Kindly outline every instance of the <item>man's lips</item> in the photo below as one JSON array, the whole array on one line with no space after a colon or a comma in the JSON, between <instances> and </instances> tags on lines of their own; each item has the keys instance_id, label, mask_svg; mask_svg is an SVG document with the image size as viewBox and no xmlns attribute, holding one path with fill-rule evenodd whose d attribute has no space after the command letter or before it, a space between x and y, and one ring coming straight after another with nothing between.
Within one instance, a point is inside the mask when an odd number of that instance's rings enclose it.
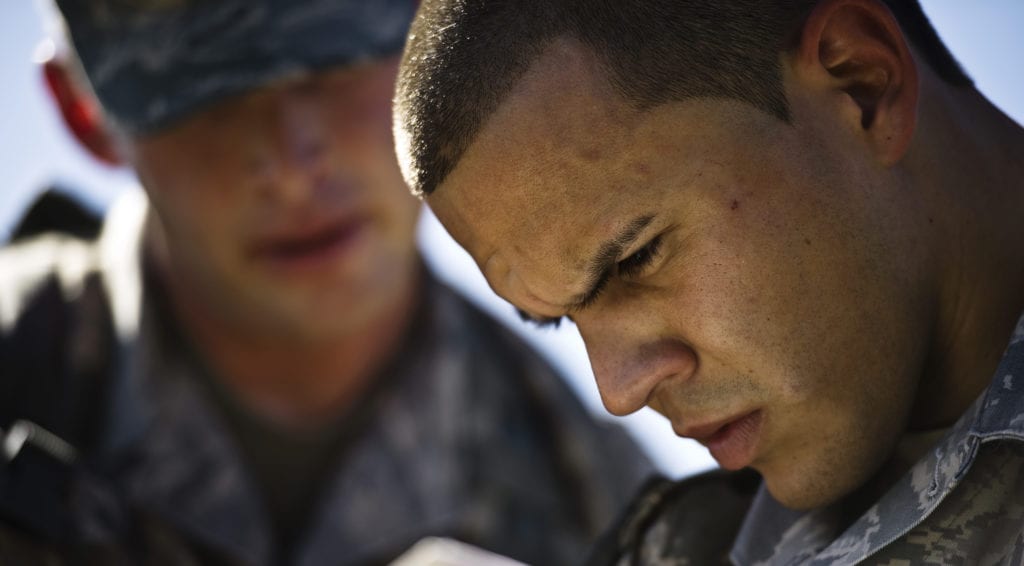
<instances>
[{"instance_id":1,"label":"man's lips","mask_svg":"<svg viewBox=\"0 0 1024 566\"><path fill-rule=\"evenodd\" d=\"M676 430L677 435L694 439L709 449L712 455L724 469L739 469L750 465L756 455L756 450L760 435L763 417L761 410L756 410L751 412L708 423L690 426Z\"/></svg>"},{"instance_id":2,"label":"man's lips","mask_svg":"<svg viewBox=\"0 0 1024 566\"><path fill-rule=\"evenodd\" d=\"M286 268L310 267L332 258L355 240L367 225L367 220L362 217L353 217L333 222L317 224L311 227L298 227L289 231L284 231L260 239L251 249L252 255L259 259L267 260Z\"/></svg>"}]
</instances>

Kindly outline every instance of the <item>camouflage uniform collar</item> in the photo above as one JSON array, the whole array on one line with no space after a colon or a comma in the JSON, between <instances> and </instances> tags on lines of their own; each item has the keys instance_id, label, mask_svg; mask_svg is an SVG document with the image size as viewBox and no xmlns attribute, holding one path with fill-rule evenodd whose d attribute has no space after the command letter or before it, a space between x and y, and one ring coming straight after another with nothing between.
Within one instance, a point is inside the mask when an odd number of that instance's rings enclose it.
<instances>
[{"instance_id":1,"label":"camouflage uniform collar","mask_svg":"<svg viewBox=\"0 0 1024 566\"><path fill-rule=\"evenodd\" d=\"M981 399L982 407L971 432L983 440L1001 438L1024 439L1024 315L1018 323L1005 354L998 367L993 380Z\"/></svg>"},{"instance_id":2,"label":"camouflage uniform collar","mask_svg":"<svg viewBox=\"0 0 1024 566\"><path fill-rule=\"evenodd\" d=\"M1024 317L1021 317L1002 360L989 386L942 439L921 459L880 499L843 532L836 532L835 523L827 508L802 513L784 509L762 486L746 518L730 555L732 562L740 566L765 564L814 565L857 564L900 537L925 520L959 484L974 462L980 445L993 440L1024 441Z\"/></svg>"}]
</instances>

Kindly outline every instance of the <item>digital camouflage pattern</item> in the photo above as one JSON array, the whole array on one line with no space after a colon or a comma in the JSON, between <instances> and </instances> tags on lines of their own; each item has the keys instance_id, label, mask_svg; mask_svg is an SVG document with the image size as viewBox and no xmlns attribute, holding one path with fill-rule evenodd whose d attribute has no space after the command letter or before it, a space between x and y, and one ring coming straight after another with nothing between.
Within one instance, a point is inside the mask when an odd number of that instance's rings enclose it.
<instances>
[{"instance_id":1,"label":"digital camouflage pattern","mask_svg":"<svg viewBox=\"0 0 1024 566\"><path fill-rule=\"evenodd\" d=\"M535 565L576 563L650 470L648 462L620 429L596 424L550 367L509 332L436 281L425 287L427 310L414 347L402 352L404 371L373 398L371 415L334 469L308 528L289 564L337 566L384 563L428 535L449 536ZM82 475L75 486L75 524L85 547L104 548L135 528L138 514L126 514L120 500L161 524L156 533L176 533L226 557L225 563L253 566L277 564L271 527L255 486L225 425L185 359L156 339L160 322L140 278L138 244L147 207L142 194L131 194L115 206L96 245L46 236L0 251L0 345L10 331L35 311L40 282L57 278L66 301L75 301L84 276L102 274L120 347L119 367L105 415L107 427L91 459L103 476ZM17 545L0 532L0 553ZM0 366L0 380L16 379Z\"/></svg>"},{"instance_id":2,"label":"digital camouflage pattern","mask_svg":"<svg viewBox=\"0 0 1024 566\"><path fill-rule=\"evenodd\" d=\"M695 566L709 564L812 566L865 564L892 566L932 565L1013 566L1024 564L1024 320L1022 316L990 386L946 434L900 480L851 524L838 519L832 508L800 513L783 508L762 486L747 509L744 498L746 494L735 474L716 474L687 479L674 488L648 490L647 513L635 511L610 535L623 538L623 544L591 559L593 565ZM735 542L724 542L716 533L737 531ZM629 535L629 526L641 521L643 531Z\"/></svg>"},{"instance_id":3,"label":"digital camouflage pattern","mask_svg":"<svg viewBox=\"0 0 1024 566\"><path fill-rule=\"evenodd\" d=\"M70 39L102 106L122 128L135 135L159 130L211 103L274 81L300 77L325 68L351 65L400 53L416 7L416 0L55 0L63 14Z\"/></svg>"}]
</instances>

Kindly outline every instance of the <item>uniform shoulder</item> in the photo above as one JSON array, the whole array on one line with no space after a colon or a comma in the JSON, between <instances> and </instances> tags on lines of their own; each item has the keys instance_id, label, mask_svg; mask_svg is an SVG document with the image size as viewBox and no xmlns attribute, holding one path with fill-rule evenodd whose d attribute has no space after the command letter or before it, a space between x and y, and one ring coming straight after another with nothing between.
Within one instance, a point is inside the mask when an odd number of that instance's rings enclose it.
<instances>
[{"instance_id":1,"label":"uniform shoulder","mask_svg":"<svg viewBox=\"0 0 1024 566\"><path fill-rule=\"evenodd\" d=\"M601 519L601 529L653 472L653 466L645 453L621 426L588 410L565 376L554 367L522 337L451 289L444 288L448 297L439 299L449 310L449 314L458 313L462 343L470 350L476 394L483 405L501 407L510 419L519 419L528 414L533 426L544 430L545 442L550 444L558 459L568 463L578 481L588 483L588 504Z\"/></svg>"},{"instance_id":2,"label":"uniform shoulder","mask_svg":"<svg viewBox=\"0 0 1024 566\"><path fill-rule=\"evenodd\" d=\"M519 335L494 316L486 311L450 285L432 277L429 284L434 299L439 305L439 310L458 318L455 322L465 330L468 338L472 340L478 348L487 348L506 349L515 353L521 360L546 366L546 371L554 372L553 368Z\"/></svg>"},{"instance_id":3,"label":"uniform shoulder","mask_svg":"<svg viewBox=\"0 0 1024 566\"><path fill-rule=\"evenodd\" d=\"M448 319L445 325L453 336L453 340L466 348L479 375L502 382L514 388L526 390L535 400L552 409L556 408L565 418L593 420L576 394L569 385L565 376L521 336L496 318L444 283L435 281L434 302L437 315Z\"/></svg>"},{"instance_id":4,"label":"uniform shoulder","mask_svg":"<svg viewBox=\"0 0 1024 566\"><path fill-rule=\"evenodd\" d=\"M567 399L577 403L576 397L560 372L522 336L484 308L478 305L461 292L428 272L426 287L433 328L446 337L444 348L457 346L466 352L482 375L502 381L514 380L518 387L536 388L541 387L541 395ZM584 410L581 404L579 410Z\"/></svg>"}]
</instances>

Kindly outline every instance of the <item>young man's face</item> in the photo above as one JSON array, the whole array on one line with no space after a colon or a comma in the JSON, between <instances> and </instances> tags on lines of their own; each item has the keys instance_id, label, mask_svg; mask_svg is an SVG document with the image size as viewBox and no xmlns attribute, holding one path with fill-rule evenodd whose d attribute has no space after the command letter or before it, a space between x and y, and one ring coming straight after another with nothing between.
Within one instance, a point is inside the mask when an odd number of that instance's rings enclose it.
<instances>
[{"instance_id":1,"label":"young man's face","mask_svg":"<svg viewBox=\"0 0 1024 566\"><path fill-rule=\"evenodd\" d=\"M809 89L789 93L795 118L792 126L736 101L698 100L670 104L636 113L610 90L594 60L580 47L564 43L551 49L526 75L484 127L446 181L427 201L455 238L469 249L496 292L536 319L570 314L584 337L604 403L612 413L627 414L647 404L667 417L678 434L700 439L725 468L756 467L780 502L795 507L817 506L833 500L865 481L883 462L906 426L926 350L929 303L934 290L926 282L927 261L915 234L922 220L909 190L871 160L859 137L832 113L831 99ZM608 267L607 283L594 295L595 274Z\"/></svg>"},{"instance_id":2,"label":"young man's face","mask_svg":"<svg viewBox=\"0 0 1024 566\"><path fill-rule=\"evenodd\" d=\"M325 72L303 80L271 86L223 102L202 111L169 130L132 142L132 159L165 231L174 269L183 271L181 280L226 315L293 336L326 336L353 326L394 302L415 271L414 226L419 204L409 195L396 164L390 128L390 106L398 60L391 59L362 66Z\"/></svg>"}]
</instances>

